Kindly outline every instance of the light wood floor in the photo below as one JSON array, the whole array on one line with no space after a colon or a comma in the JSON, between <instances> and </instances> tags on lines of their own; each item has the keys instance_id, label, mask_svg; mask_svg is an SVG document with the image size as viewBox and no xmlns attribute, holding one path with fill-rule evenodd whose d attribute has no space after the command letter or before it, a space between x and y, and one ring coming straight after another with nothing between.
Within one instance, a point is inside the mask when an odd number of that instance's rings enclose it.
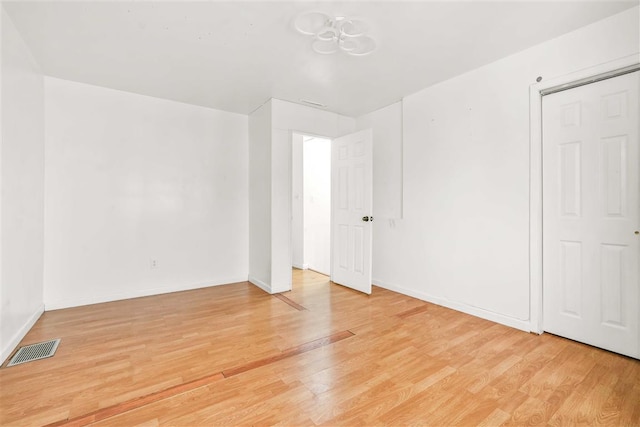
<instances>
[{"instance_id":1,"label":"light wood floor","mask_svg":"<svg viewBox=\"0 0 640 427\"><path fill-rule=\"evenodd\" d=\"M313 272L294 270L294 291L273 297L247 283L243 283L44 313L22 344L28 344L59 337L63 339L55 357L0 370L0 425L177 425L510 425L640 425L640 362L548 334L536 336L378 288L369 297L328 282L326 277Z\"/></svg>"}]
</instances>

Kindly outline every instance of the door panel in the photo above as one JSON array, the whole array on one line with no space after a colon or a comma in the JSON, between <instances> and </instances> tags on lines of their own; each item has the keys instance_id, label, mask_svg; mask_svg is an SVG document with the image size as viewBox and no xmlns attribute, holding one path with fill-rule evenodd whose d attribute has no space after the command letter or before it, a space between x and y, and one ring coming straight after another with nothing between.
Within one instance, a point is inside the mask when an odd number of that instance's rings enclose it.
<instances>
[{"instance_id":1,"label":"door panel","mask_svg":"<svg viewBox=\"0 0 640 427\"><path fill-rule=\"evenodd\" d=\"M561 241L561 272L560 285L562 289L563 300L562 311L563 314L577 318L581 318L582 304L582 290L583 286L581 273L582 269L582 247L580 242L575 242Z\"/></svg>"},{"instance_id":2,"label":"door panel","mask_svg":"<svg viewBox=\"0 0 640 427\"><path fill-rule=\"evenodd\" d=\"M634 233L640 227L639 196L640 192L639 175L640 154L638 146L640 71L545 96L543 102L543 300L544 330L576 340L634 357L640 357L640 237Z\"/></svg>"},{"instance_id":3,"label":"door panel","mask_svg":"<svg viewBox=\"0 0 640 427\"><path fill-rule=\"evenodd\" d=\"M339 284L370 294L371 286L372 225L370 221L363 221L363 217L371 217L372 207L372 130L366 130L338 138L333 141L332 154L332 281Z\"/></svg>"}]
</instances>

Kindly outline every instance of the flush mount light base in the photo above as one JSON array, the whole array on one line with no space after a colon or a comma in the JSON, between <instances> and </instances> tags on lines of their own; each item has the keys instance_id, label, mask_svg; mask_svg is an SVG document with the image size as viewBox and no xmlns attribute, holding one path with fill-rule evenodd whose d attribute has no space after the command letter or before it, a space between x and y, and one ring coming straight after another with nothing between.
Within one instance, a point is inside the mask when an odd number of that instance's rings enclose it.
<instances>
[{"instance_id":1,"label":"flush mount light base","mask_svg":"<svg viewBox=\"0 0 640 427\"><path fill-rule=\"evenodd\" d=\"M376 44L374 40L366 34L369 28L366 22L360 19L354 19L343 16L334 16L321 12L304 12L296 17L294 24L295 29L300 33L306 36L313 37L314 40L311 46L316 53L323 54L332 54L340 51L353 56L363 56L371 53L376 49Z\"/></svg>"}]
</instances>

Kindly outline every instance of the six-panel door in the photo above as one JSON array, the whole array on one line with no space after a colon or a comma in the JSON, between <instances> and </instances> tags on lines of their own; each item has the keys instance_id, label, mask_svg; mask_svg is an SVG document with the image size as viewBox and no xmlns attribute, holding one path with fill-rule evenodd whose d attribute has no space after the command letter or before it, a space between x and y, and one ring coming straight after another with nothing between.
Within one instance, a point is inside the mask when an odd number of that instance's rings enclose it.
<instances>
[{"instance_id":1,"label":"six-panel door","mask_svg":"<svg viewBox=\"0 0 640 427\"><path fill-rule=\"evenodd\" d=\"M639 173L640 156L638 147L640 71L545 96L543 103L543 330L637 358L640 354L639 337L640 295L639 258L640 236L634 233L640 225L639 208Z\"/></svg>"},{"instance_id":2,"label":"six-panel door","mask_svg":"<svg viewBox=\"0 0 640 427\"><path fill-rule=\"evenodd\" d=\"M332 281L339 284L370 294L371 290L372 225L372 131L369 129L335 139L332 144Z\"/></svg>"}]
</instances>

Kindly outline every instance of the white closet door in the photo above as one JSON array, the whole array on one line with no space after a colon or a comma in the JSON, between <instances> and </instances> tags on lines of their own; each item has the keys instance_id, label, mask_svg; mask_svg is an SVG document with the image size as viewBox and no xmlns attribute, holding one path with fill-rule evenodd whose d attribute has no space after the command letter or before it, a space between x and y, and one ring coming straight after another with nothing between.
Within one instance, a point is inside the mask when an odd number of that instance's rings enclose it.
<instances>
[{"instance_id":1,"label":"white closet door","mask_svg":"<svg viewBox=\"0 0 640 427\"><path fill-rule=\"evenodd\" d=\"M640 277L639 272L640 244L639 183L639 93L640 71L545 96L543 102L543 320L545 331L633 357L640 358L639 331L640 307Z\"/></svg>"}]
</instances>

